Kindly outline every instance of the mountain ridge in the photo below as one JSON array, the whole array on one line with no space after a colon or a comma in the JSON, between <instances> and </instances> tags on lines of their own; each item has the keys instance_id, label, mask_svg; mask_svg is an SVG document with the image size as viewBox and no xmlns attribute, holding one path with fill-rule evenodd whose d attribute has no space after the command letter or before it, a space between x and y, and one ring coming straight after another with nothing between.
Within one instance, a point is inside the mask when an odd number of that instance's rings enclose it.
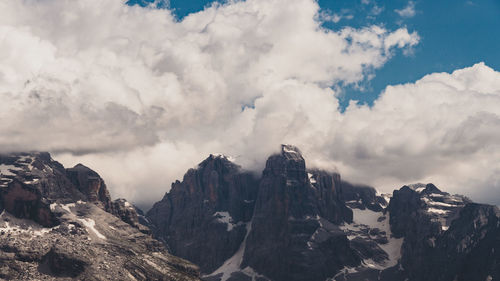
<instances>
[{"instance_id":1,"label":"mountain ridge","mask_svg":"<svg viewBox=\"0 0 500 281\"><path fill-rule=\"evenodd\" d=\"M204 242L215 246L220 238L233 247L225 250L224 258L213 259L210 267L199 264L204 280L214 281L239 280L405 280L481 280L498 277L498 256L490 256L494 262L483 260L491 269L482 269L481 274L470 279L470 273L476 267L463 272L457 270L465 263L478 264L467 257L462 257L457 253L444 253L449 245L462 243L453 240L457 227L452 226L455 220L467 225L468 221L461 212L478 205L475 215L481 216L485 213L490 214L487 233L497 233L498 207L474 203L464 196L447 194L432 184L404 186L395 190L392 195L381 195L373 187L351 184L342 180L339 174L307 168L299 149L290 145L282 145L282 152L270 156L261 177L256 179L250 187L252 196L246 199L254 210L251 218L240 219L232 217L233 212L221 205L212 209L198 209L205 236L199 242L194 236L188 242L181 236L176 240L171 239L170 233L189 232L190 229L171 222L166 224L157 219L166 214L177 213L179 222L189 217L182 218L183 209L176 209L182 202L186 203L183 208L197 208L189 203L193 195L199 202L214 200L208 195L220 192L218 181L211 181L207 178L192 176L199 170L193 169L185 175L183 182L177 181L175 194L167 193L147 214L153 225L162 227L164 232L152 232L168 245L180 243L195 244ZM428 255L439 256L456 255L455 264L449 267L457 269L453 278L442 277L444 265L437 267L438 262L428 263ZM210 174L215 178L234 178L236 170L228 174L220 170L207 170L205 165L203 174ZM468 246L470 251L476 251L475 246L484 243L496 249L495 239L487 243L475 236L478 241ZM196 262L196 253L186 256L175 251L175 245L172 253ZM209 185L211 193L197 193L198 188L203 189ZM217 158L231 166L227 157ZM231 233L238 233L238 239L231 240ZM168 197L168 211L162 208ZM420 267L429 268L425 273L420 271ZM211 156L201 163L216 159ZM201 230L194 225L194 233ZM205 255L205 251L198 251L198 255ZM211 253L219 251L214 246ZM209 234L217 228L216 234Z\"/></svg>"},{"instance_id":2,"label":"mountain ridge","mask_svg":"<svg viewBox=\"0 0 500 281\"><path fill-rule=\"evenodd\" d=\"M307 168L306 162L298 148L291 145L282 145L281 152L270 156L261 176L246 171L222 154L212 154L185 174L182 181L175 181L170 191L145 214L124 199L111 200L105 182L96 172L82 164L67 169L44 152L0 154L0 235L7 239L0 239L0 278L21 280L71 278L90 280L200 280L212 281L357 280L444 280L495 280L500 278L500 212L497 206L475 203L465 196L448 194L432 184L410 184L394 190L392 194L381 194L373 187L346 182L336 173Z\"/></svg>"},{"instance_id":3,"label":"mountain ridge","mask_svg":"<svg viewBox=\"0 0 500 281\"><path fill-rule=\"evenodd\" d=\"M133 205L122 199L112 201L104 181L96 172L81 164L67 169L52 159L49 153L40 152L0 154L0 280L66 280L70 279L87 280L175 280L191 281L199 280L198 268L191 263L169 254L162 243L152 238L148 227L138 222L140 217Z\"/></svg>"}]
</instances>

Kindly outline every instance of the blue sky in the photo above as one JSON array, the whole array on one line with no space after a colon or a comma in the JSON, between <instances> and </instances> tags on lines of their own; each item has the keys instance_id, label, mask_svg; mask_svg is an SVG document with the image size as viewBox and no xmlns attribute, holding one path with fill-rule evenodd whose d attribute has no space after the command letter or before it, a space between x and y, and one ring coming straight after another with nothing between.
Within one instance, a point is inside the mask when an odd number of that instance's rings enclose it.
<instances>
[{"instance_id":1,"label":"blue sky","mask_svg":"<svg viewBox=\"0 0 500 281\"><path fill-rule=\"evenodd\" d=\"M344 93L340 99L342 108L346 106L350 100L357 100L371 105L387 85L392 85L410 82L414 82L427 74L437 72L448 72L482 62L494 69L500 69L500 0L439 0L413 1L401 0L387 1L365 0L354 1L350 0L319 0L319 5L326 14L342 16L338 22L325 22L324 27L334 30L347 26L359 28L376 24L393 30L399 27L406 27L411 31L416 31L420 37L420 42L410 55L399 52L380 69L376 70L374 79L363 83L358 87L351 86L344 89ZM196 12L216 1L206 0L170 0L170 8L180 20L190 13ZM401 15L397 12L402 10L413 7L414 14ZM128 4L146 3L150 0L131 0Z\"/></svg>"}]
</instances>

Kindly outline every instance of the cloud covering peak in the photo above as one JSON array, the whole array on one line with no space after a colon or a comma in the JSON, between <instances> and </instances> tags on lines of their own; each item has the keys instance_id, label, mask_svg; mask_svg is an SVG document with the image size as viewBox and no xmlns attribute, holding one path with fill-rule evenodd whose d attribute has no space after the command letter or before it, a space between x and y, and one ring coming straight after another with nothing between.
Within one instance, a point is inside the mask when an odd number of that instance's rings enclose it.
<instances>
[{"instance_id":1,"label":"cloud covering peak","mask_svg":"<svg viewBox=\"0 0 500 281\"><path fill-rule=\"evenodd\" d=\"M499 124L499 73L481 64L449 74L431 74L413 84L389 86L371 108L352 103L343 114L339 111L338 96L344 85L355 85L368 79L400 49L406 50L419 43L419 35L404 28L391 31L376 25L358 29L346 27L335 31L322 28L318 3L312 0L248 0L217 4L177 21L169 11L127 6L116 0L34 1L7 0L0 3L0 118L0 146L3 151L26 150L46 150L58 153L63 162L85 162L103 174L115 196L123 196L139 202L156 200L167 190L170 183L213 151L231 154L245 167L258 170L264 163L266 157L283 143L292 143L302 148L312 165L329 168L337 167L348 179L384 186L402 182L438 177L438 183L458 188L465 184L483 191L490 182L498 190L498 145L494 141ZM474 166L470 160L479 161L482 166ZM459 168L462 176L454 176Z\"/></svg>"}]
</instances>

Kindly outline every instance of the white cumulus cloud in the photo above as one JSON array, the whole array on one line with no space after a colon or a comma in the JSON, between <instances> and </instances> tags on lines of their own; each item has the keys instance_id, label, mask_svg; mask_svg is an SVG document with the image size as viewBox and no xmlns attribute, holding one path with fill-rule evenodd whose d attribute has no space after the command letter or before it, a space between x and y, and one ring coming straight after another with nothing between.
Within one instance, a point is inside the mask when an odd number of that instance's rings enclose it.
<instances>
[{"instance_id":1,"label":"white cumulus cloud","mask_svg":"<svg viewBox=\"0 0 500 281\"><path fill-rule=\"evenodd\" d=\"M343 114L339 110L337 90L348 84L358 84L373 76L374 70L381 67L400 49L404 51L419 43L419 35L404 28L390 31L378 25L357 29L348 27L333 31L321 27L319 5L313 0L250 0L216 4L179 21L169 11L127 6L117 0L33 1L6 0L0 3L0 151L49 150L66 165L82 162L95 169L105 178L114 196L126 197L141 204L158 200L175 179L180 179L185 171L213 152L229 153L244 167L259 171L268 155L277 149L280 143L293 143L302 148L312 167L336 168L347 178L389 189L400 183L428 179L456 189L484 191L498 186L498 145L492 141L498 138L498 73L483 64L449 74L431 74L413 84L389 86L372 108L351 104Z\"/></svg>"}]
</instances>

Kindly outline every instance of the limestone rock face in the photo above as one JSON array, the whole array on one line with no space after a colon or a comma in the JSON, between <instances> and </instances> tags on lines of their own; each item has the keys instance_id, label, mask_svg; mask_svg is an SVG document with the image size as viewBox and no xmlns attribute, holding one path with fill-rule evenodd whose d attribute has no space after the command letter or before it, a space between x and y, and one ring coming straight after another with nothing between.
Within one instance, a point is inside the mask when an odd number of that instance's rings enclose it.
<instances>
[{"instance_id":1,"label":"limestone rock face","mask_svg":"<svg viewBox=\"0 0 500 281\"><path fill-rule=\"evenodd\" d=\"M443 192L432 184L416 184L404 186L390 194L380 194L372 187L343 181L338 174L315 169L308 169L299 149L290 145L283 145L280 152L269 157L261 177L257 178L243 171L226 157L212 155L195 168L186 173L182 182L175 181L170 192L147 213L156 237L168 245L174 253L201 266L204 281L272 280L276 281L295 280L315 281L378 280L386 281L423 280L453 281L458 280L495 280L500 278L499 213L498 207L472 203L468 198Z\"/></svg>"},{"instance_id":2,"label":"limestone rock face","mask_svg":"<svg viewBox=\"0 0 500 281\"><path fill-rule=\"evenodd\" d=\"M162 243L152 238L146 227L138 223L138 216L134 208L128 208L126 201L120 199L113 205L103 180L92 170L82 165L66 170L62 165L51 159L48 153L18 153L0 156L0 280L69 280L181 280L189 281L200 280L198 267L168 253Z\"/></svg>"},{"instance_id":3,"label":"limestone rock face","mask_svg":"<svg viewBox=\"0 0 500 281\"><path fill-rule=\"evenodd\" d=\"M113 213L112 207L111 198L103 179L94 171L87 167L81 164L77 164L75 167L66 169L66 174L68 178L73 184L86 198L86 202L93 202L101 206L104 210Z\"/></svg>"},{"instance_id":4,"label":"limestone rock face","mask_svg":"<svg viewBox=\"0 0 500 281\"><path fill-rule=\"evenodd\" d=\"M349 246L349 241L343 231L333 225L352 220L352 211L346 207L341 200L342 194L339 176L319 171L309 173L306 169L305 162L298 148L288 145L282 145L282 153L269 157L261 180L250 233L246 242L245 254L242 267L248 266L274 280L323 280L332 275L346 265L354 266L360 263L360 259Z\"/></svg>"},{"instance_id":5,"label":"limestone rock face","mask_svg":"<svg viewBox=\"0 0 500 281\"><path fill-rule=\"evenodd\" d=\"M383 210L384 206L388 204L388 202L385 198L378 195L376 189L372 187L364 185L360 185L352 184L346 181L342 181L343 199L348 207L353 208L365 209L366 208L376 212L379 212Z\"/></svg>"},{"instance_id":6,"label":"limestone rock face","mask_svg":"<svg viewBox=\"0 0 500 281\"><path fill-rule=\"evenodd\" d=\"M458 195L451 195L440 190L432 184L425 185L405 186L395 191L387 210L391 213L391 227L394 234L405 238L402 248L401 266L404 270L399 273L412 280L487 280L489 275L495 280L499 275L500 267L498 263L499 257L498 249L500 245L500 212L496 206L472 203L468 198Z\"/></svg>"},{"instance_id":7,"label":"limestone rock face","mask_svg":"<svg viewBox=\"0 0 500 281\"><path fill-rule=\"evenodd\" d=\"M144 216L141 210L136 207L125 199L121 198L122 199L117 199L111 202L111 207L113 214L122 219L123 221L136 228L143 233L147 234L151 233L150 227L150 223Z\"/></svg>"},{"instance_id":8,"label":"limestone rock face","mask_svg":"<svg viewBox=\"0 0 500 281\"><path fill-rule=\"evenodd\" d=\"M200 265L206 280L323 280L335 273L346 265L353 266L359 265L361 261L356 251L350 247L350 242L343 230L337 225L352 221L352 211L344 203L340 175L318 170L307 170L304 159L298 149L290 145L283 145L280 153L270 157L260 179L243 171L226 157L212 155L193 169L186 173L182 182L175 182L169 192L146 214L153 225L155 236L164 241L173 253Z\"/></svg>"},{"instance_id":9,"label":"limestone rock face","mask_svg":"<svg viewBox=\"0 0 500 281\"><path fill-rule=\"evenodd\" d=\"M182 182L177 181L173 184L170 192L166 194L163 199L155 204L146 215L155 226L153 229L156 237L166 242L172 253L198 264L203 272L208 273L213 271L219 267L238 250L247 232L247 225L251 218L257 194L258 180L251 174L243 171L226 157L221 155L212 155L200 163L196 169L191 169L185 174Z\"/></svg>"}]
</instances>

